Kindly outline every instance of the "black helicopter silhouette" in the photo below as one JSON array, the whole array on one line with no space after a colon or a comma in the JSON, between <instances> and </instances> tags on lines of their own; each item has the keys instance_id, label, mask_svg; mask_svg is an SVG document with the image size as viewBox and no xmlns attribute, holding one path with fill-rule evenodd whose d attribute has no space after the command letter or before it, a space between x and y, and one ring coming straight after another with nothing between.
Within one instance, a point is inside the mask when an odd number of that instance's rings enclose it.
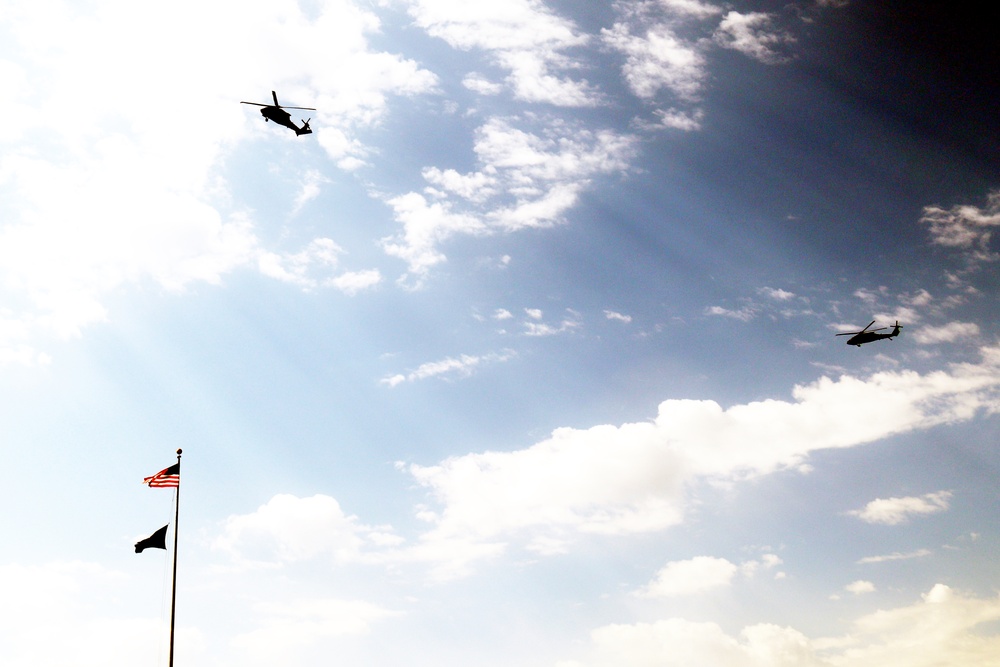
<instances>
[{"instance_id":1,"label":"black helicopter silhouette","mask_svg":"<svg viewBox=\"0 0 1000 667\"><path fill-rule=\"evenodd\" d=\"M287 106L285 107L281 106L278 102L275 91L272 91L273 105L241 101L242 104L253 105L263 107L260 111L261 115L265 118L265 122L269 120L292 130L299 136L313 133L308 122L312 119L307 119L300 128L295 125L286 109L317 110L313 108Z\"/></svg>"},{"instance_id":2,"label":"black helicopter silhouette","mask_svg":"<svg viewBox=\"0 0 1000 667\"><path fill-rule=\"evenodd\" d=\"M899 334L902 327L897 320L891 332L884 334L876 333L890 327L883 327L876 329L868 330L876 321L874 320L859 332L850 332L834 334L837 336L843 336L848 335L853 337L847 340L847 344L859 347L863 344L883 339L887 339L891 340Z\"/></svg>"}]
</instances>

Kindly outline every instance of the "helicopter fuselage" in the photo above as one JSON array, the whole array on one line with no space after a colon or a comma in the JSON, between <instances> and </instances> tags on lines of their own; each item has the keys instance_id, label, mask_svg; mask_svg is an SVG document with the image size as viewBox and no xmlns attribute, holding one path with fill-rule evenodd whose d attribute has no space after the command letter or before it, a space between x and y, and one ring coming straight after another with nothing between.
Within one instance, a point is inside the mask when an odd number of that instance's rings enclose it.
<instances>
[{"instance_id":1,"label":"helicopter fuselage","mask_svg":"<svg viewBox=\"0 0 1000 667\"><path fill-rule=\"evenodd\" d=\"M891 332L885 334L868 331L861 332L853 336L846 341L846 344L860 347L861 345L883 339L891 339L899 335L900 331L900 326L896 325Z\"/></svg>"},{"instance_id":2,"label":"helicopter fuselage","mask_svg":"<svg viewBox=\"0 0 1000 667\"><path fill-rule=\"evenodd\" d=\"M261 107L260 112L266 121L273 121L278 124L288 128L292 130L299 136L312 133L309 123L309 119L303 122L302 127L298 126L291 120L291 116L279 103L275 91L272 92L273 105L243 101L240 103ZM286 107L289 108L314 111L317 109L305 107Z\"/></svg>"},{"instance_id":3,"label":"helicopter fuselage","mask_svg":"<svg viewBox=\"0 0 1000 667\"><path fill-rule=\"evenodd\" d=\"M307 123L300 128L292 121L289 113L281 108L273 106L265 106L260 109L261 115L266 119L295 131L297 135L308 134L312 132Z\"/></svg>"}]
</instances>

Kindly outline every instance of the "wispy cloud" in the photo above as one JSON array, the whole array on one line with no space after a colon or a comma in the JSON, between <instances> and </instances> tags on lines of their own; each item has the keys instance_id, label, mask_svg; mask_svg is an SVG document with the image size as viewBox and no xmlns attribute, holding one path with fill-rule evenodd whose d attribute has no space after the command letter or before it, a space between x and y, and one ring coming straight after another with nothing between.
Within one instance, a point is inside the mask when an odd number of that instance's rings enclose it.
<instances>
[{"instance_id":1,"label":"wispy cloud","mask_svg":"<svg viewBox=\"0 0 1000 667\"><path fill-rule=\"evenodd\" d=\"M780 47L794 42L795 38L787 32L777 28L771 15L758 12L743 14L735 11L731 11L724 16L713 36L714 41L722 47L738 51L756 60L771 64L785 62L788 58L779 51Z\"/></svg>"},{"instance_id":2,"label":"wispy cloud","mask_svg":"<svg viewBox=\"0 0 1000 667\"><path fill-rule=\"evenodd\" d=\"M968 204L952 206L949 210L938 206L928 206L924 208L921 223L928 225L933 244L960 250L972 262L995 260L999 255L989 247L993 231L1000 223L1000 189L988 193L986 205L982 208Z\"/></svg>"},{"instance_id":3,"label":"wispy cloud","mask_svg":"<svg viewBox=\"0 0 1000 667\"><path fill-rule=\"evenodd\" d=\"M539 337L552 336L576 330L581 326L580 314L570 309L566 309L566 314L558 323L554 324L542 321L543 315L542 311L538 309L526 309L526 313L531 319L522 323L524 335L532 337Z\"/></svg>"},{"instance_id":4,"label":"wispy cloud","mask_svg":"<svg viewBox=\"0 0 1000 667\"><path fill-rule=\"evenodd\" d=\"M386 200L403 229L381 240L387 254L407 261L408 277L419 285L432 267L447 260L441 245L456 235L486 235L554 225L560 222L595 176L627 171L636 150L637 137L608 130L592 131L579 125L536 117L491 118L476 130L473 150L479 164L479 170L463 174L450 170L427 168L422 173L429 186L421 193L409 192ZM538 124L542 126L535 132L518 126Z\"/></svg>"},{"instance_id":5,"label":"wispy cloud","mask_svg":"<svg viewBox=\"0 0 1000 667\"><path fill-rule=\"evenodd\" d=\"M919 558L931 555L931 551L927 549L920 549L915 551L903 553L899 552L894 552L890 554L875 556L863 557L856 562L859 564L869 564L911 559L915 558Z\"/></svg>"},{"instance_id":6,"label":"wispy cloud","mask_svg":"<svg viewBox=\"0 0 1000 667\"><path fill-rule=\"evenodd\" d=\"M618 312L609 310L605 310L604 312L606 319L619 321L625 323L631 323L632 317Z\"/></svg>"},{"instance_id":7,"label":"wispy cloud","mask_svg":"<svg viewBox=\"0 0 1000 667\"><path fill-rule=\"evenodd\" d=\"M468 377L478 368L489 363L497 363L507 361L517 355L513 350L504 350L504 352L481 355L468 355L464 354L457 357L449 357L442 360L424 363L414 370L407 373L400 373L383 378L379 383L392 387L408 382L413 382L439 376Z\"/></svg>"},{"instance_id":8,"label":"wispy cloud","mask_svg":"<svg viewBox=\"0 0 1000 667\"><path fill-rule=\"evenodd\" d=\"M582 67L570 54L572 50L588 43L589 36L580 32L572 22L554 13L538 0L508 0L503 3L475 3L457 4L451 0L411 0L409 10L418 26L457 49L465 51L482 50L494 64L509 72L502 83L511 90L515 98L528 102L540 102L569 107L597 105L599 98L597 91L584 80L572 79L565 73ZM501 85L478 75L466 78L466 85L472 90L490 95L498 93Z\"/></svg>"},{"instance_id":9,"label":"wispy cloud","mask_svg":"<svg viewBox=\"0 0 1000 667\"><path fill-rule=\"evenodd\" d=\"M757 312L755 308L749 306L738 309L728 309L721 306L713 306L705 308L705 315L726 317L745 322L751 321L756 316Z\"/></svg>"}]
</instances>

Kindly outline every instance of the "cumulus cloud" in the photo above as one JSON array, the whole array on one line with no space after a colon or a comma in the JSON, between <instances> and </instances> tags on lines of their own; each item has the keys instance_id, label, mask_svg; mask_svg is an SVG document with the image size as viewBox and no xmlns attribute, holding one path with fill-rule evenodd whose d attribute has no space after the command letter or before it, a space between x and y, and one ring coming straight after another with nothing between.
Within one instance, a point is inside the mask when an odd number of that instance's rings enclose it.
<instances>
[{"instance_id":1,"label":"cumulus cloud","mask_svg":"<svg viewBox=\"0 0 1000 667\"><path fill-rule=\"evenodd\" d=\"M653 99L661 89L666 89L682 100L697 101L707 74L706 61L697 44L680 38L669 24L654 24L638 36L633 33L633 26L626 23L617 23L612 28L602 30L602 38L608 46L626 55L626 61L622 69L626 81L634 94L642 99Z\"/></svg>"},{"instance_id":2,"label":"cumulus cloud","mask_svg":"<svg viewBox=\"0 0 1000 667\"><path fill-rule=\"evenodd\" d=\"M689 560L671 562L660 569L654 580L641 590L638 594L645 597L668 597L694 594L729 585L738 569L736 565L723 558L700 556Z\"/></svg>"},{"instance_id":3,"label":"cumulus cloud","mask_svg":"<svg viewBox=\"0 0 1000 667\"><path fill-rule=\"evenodd\" d=\"M893 497L885 499L879 498L870 502L862 509L848 512L850 516L855 516L868 523L887 525L896 525L907 522L912 516L919 516L942 512L948 509L952 493L948 491L940 491L935 493L930 493L920 497Z\"/></svg>"},{"instance_id":4,"label":"cumulus cloud","mask_svg":"<svg viewBox=\"0 0 1000 667\"><path fill-rule=\"evenodd\" d=\"M857 446L897 434L968 420L982 412L1000 412L1000 348L983 348L980 364L953 364L948 370L921 375L912 371L882 372L863 379L844 375L837 380L826 378L793 388L793 401L772 399L724 408L709 400L668 400L660 404L657 416L652 421L555 430L550 437L525 449L506 452L485 452L452 457L432 466L411 464L407 470L429 493L438 508L422 513L431 526L424 540L463 540L495 546L519 537L530 545L540 537L571 538L573 533L624 534L661 530L684 520L687 488L703 479L738 480L804 465L809 453L822 449ZM944 510L950 495L943 491L920 498L875 501L856 514L870 521L893 522L911 515Z\"/></svg>"},{"instance_id":5,"label":"cumulus cloud","mask_svg":"<svg viewBox=\"0 0 1000 667\"><path fill-rule=\"evenodd\" d=\"M796 297L795 293L778 288L764 287L759 290L760 292L768 297L777 301L787 301Z\"/></svg>"},{"instance_id":6,"label":"cumulus cloud","mask_svg":"<svg viewBox=\"0 0 1000 667\"><path fill-rule=\"evenodd\" d=\"M127 597L134 583L128 575L94 563L73 561L40 563L28 565L7 562L0 565L0 587L4 592L5 603L0 610L0 636L3 640L4 664L13 667L50 667L69 664L91 667L133 664L150 653L150 646L156 646L163 636L163 624L153 612L145 615L134 607L125 611L104 607L98 612L92 602L96 599ZM192 654L198 654L204 638L198 630L186 626L180 633Z\"/></svg>"},{"instance_id":7,"label":"cumulus cloud","mask_svg":"<svg viewBox=\"0 0 1000 667\"><path fill-rule=\"evenodd\" d=\"M334 498L319 494L306 499L287 494L279 494L250 514L230 516L224 521L212 543L212 549L228 554L237 564L244 566L275 566L322 557L339 563L360 561L367 548L383 546L400 542L390 528L369 526L360 523L356 516L345 514Z\"/></svg>"},{"instance_id":8,"label":"cumulus cloud","mask_svg":"<svg viewBox=\"0 0 1000 667\"><path fill-rule=\"evenodd\" d=\"M686 560L669 562L659 570L651 582L635 593L637 596L653 598L684 596L693 595L729 586L737 574L752 578L758 571L772 569L783 562L776 554L764 553L759 560L750 560L737 565L724 558L701 556ZM783 575L779 571L778 578Z\"/></svg>"},{"instance_id":9,"label":"cumulus cloud","mask_svg":"<svg viewBox=\"0 0 1000 667\"><path fill-rule=\"evenodd\" d=\"M876 588L872 582L865 580L857 580L844 587L844 590L853 594L858 595L875 592Z\"/></svg>"},{"instance_id":10,"label":"cumulus cloud","mask_svg":"<svg viewBox=\"0 0 1000 667\"><path fill-rule=\"evenodd\" d=\"M563 553L581 535L628 535L662 530L683 522L692 488L706 479L734 482L784 469L805 469L807 457L816 450L858 446L893 435L971 419L978 414L1000 412L1000 348L983 348L981 362L957 364L924 375L907 370L877 373L866 378L823 379L793 388L791 400L770 399L725 408L710 400L668 400L661 403L656 418L644 422L557 429L549 437L529 447L511 451L490 451L450 457L434 465L398 464L429 496L415 516L427 525L418 538L406 544L391 528L364 525L358 518L344 513L334 499L324 496L303 499L280 495L251 514L228 518L213 545L246 566L277 565L321 557L340 562L418 562L431 564L440 579L469 573L478 560L497 556L513 542L539 554ZM745 576L777 566L781 560L771 553L758 560L738 564L708 556L667 564L645 591L649 595L679 594L686 578L695 589L724 585L738 572ZM892 524L947 509L951 492L941 491L918 497L878 499L849 514L871 523ZM455 358L383 380L388 385L449 373L465 373L485 359Z\"/></svg>"},{"instance_id":11,"label":"cumulus cloud","mask_svg":"<svg viewBox=\"0 0 1000 667\"><path fill-rule=\"evenodd\" d=\"M585 660L571 663L577 667L682 667L694 664L742 667L906 667L940 665L999 665L1000 636L987 625L1000 619L1000 597L980 598L961 594L942 584L937 584L915 604L882 610L860 617L853 622L849 634L842 637L812 638L793 628L764 623L747 626L735 636L728 634L717 624L672 618L646 623L606 625L591 632L590 652Z\"/></svg>"},{"instance_id":12,"label":"cumulus cloud","mask_svg":"<svg viewBox=\"0 0 1000 667\"><path fill-rule=\"evenodd\" d=\"M254 664L271 664L288 662L290 657L308 653L318 645L324 655L328 650L321 642L345 635L367 634L375 622L401 615L401 613L363 600L349 600L321 597L283 602L264 602L253 604L251 611L258 617L256 629L233 637L232 646L237 650L245 653L244 663L251 659Z\"/></svg>"},{"instance_id":13,"label":"cumulus cloud","mask_svg":"<svg viewBox=\"0 0 1000 667\"><path fill-rule=\"evenodd\" d=\"M744 628L738 637L729 636L716 623L691 621L681 618L671 618L649 623L607 625L591 632L593 657L585 662L579 663L580 667L609 667L623 665L634 667L685 667L692 664L723 665L730 667L816 667L820 665L810 641L805 635L791 628L767 624L759 624Z\"/></svg>"},{"instance_id":14,"label":"cumulus cloud","mask_svg":"<svg viewBox=\"0 0 1000 667\"><path fill-rule=\"evenodd\" d=\"M437 85L435 76L405 58L372 49L367 39L380 28L374 13L348 0L331 0L308 10L294 2L214 3L210 6L183 0L152 12L146 6L101 2L81 6L58 0L44 5L16 0L8 5L8 57L0 73L9 95L0 143L0 294L12 308L4 315L18 327L0 339L0 359L36 362L46 357L34 348L39 339L77 336L85 327L107 319L106 295L123 287L150 282L175 291L199 282L218 283L235 269L252 269L298 285L308 282L296 257L266 247L250 214L232 209L224 179L224 157L240 142L273 130L235 101L267 95L259 81L274 81L284 100L308 100L322 111L315 135L335 160L365 155L356 133L385 117L392 96L430 92ZM290 205L293 214L318 194L323 178L307 170L302 187ZM178 104L197 99L197 118L178 122ZM247 42L275 44L272 50L246 49ZM177 35L184 35L184 48L177 49Z\"/></svg>"}]
</instances>

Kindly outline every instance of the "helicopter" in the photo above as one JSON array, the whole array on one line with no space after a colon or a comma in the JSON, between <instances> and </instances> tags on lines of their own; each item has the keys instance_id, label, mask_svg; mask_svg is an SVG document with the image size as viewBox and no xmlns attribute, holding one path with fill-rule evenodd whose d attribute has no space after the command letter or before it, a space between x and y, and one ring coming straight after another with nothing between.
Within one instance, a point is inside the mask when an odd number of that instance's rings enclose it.
<instances>
[{"instance_id":1,"label":"helicopter","mask_svg":"<svg viewBox=\"0 0 1000 667\"><path fill-rule=\"evenodd\" d=\"M313 108L299 107L283 107L278 102L275 91L272 91L273 105L241 101L242 104L253 105L263 107L260 111L261 115L265 118L265 122L269 120L292 130L299 136L313 133L308 122L312 119L307 119L300 128L295 125L286 109L317 110Z\"/></svg>"},{"instance_id":2,"label":"helicopter","mask_svg":"<svg viewBox=\"0 0 1000 667\"><path fill-rule=\"evenodd\" d=\"M859 332L850 332L834 334L837 336L853 336L847 340L847 344L859 347L864 344L883 339L887 339L891 340L899 334L902 327L897 320L891 332L882 334L876 332L890 328L888 326L870 330L868 329L875 323L875 319Z\"/></svg>"}]
</instances>

